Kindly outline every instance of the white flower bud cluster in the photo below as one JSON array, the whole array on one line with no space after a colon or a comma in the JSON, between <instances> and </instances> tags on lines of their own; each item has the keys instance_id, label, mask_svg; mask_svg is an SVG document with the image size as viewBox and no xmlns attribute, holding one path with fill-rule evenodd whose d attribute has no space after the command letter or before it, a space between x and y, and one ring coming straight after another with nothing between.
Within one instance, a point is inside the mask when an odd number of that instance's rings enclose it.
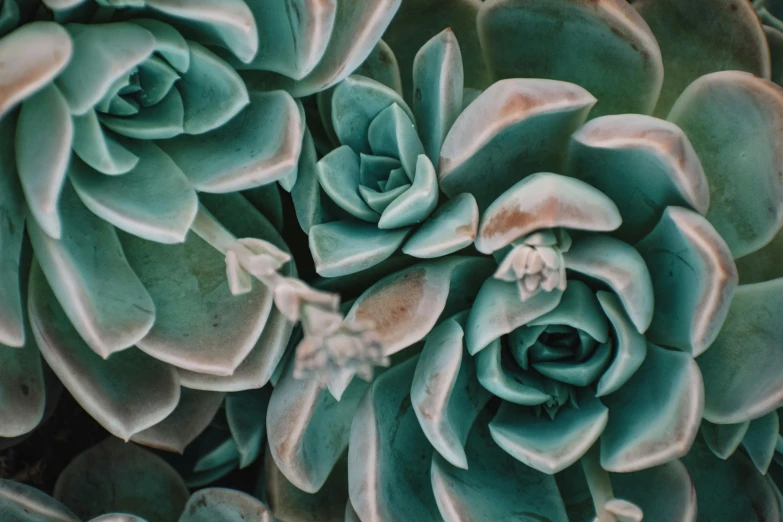
<instances>
[{"instance_id":1,"label":"white flower bud cluster","mask_svg":"<svg viewBox=\"0 0 783 522\"><path fill-rule=\"evenodd\" d=\"M549 292L556 288L564 291L567 285L566 270L563 253L568 251L571 245L571 238L564 229L547 229L530 234L513 243L511 250L507 253L494 274L494 278L509 282L517 282L520 298L523 303L543 290Z\"/></svg>"},{"instance_id":2,"label":"white flower bud cluster","mask_svg":"<svg viewBox=\"0 0 783 522\"><path fill-rule=\"evenodd\" d=\"M284 276L277 272L291 259L290 255L268 242L257 238L234 238L206 209L201 208L192 228L200 237L225 254L227 277L232 294L237 295L249 292L252 288L252 279L258 280L272 292L275 306L290 322L301 322L304 337L296 349L294 378L314 378L325 388L331 378L344 371L349 370L366 380L372 380L374 366L388 366L389 362L376 335L373 323L364 321L346 322L340 311L340 298L338 294L316 290L297 278Z\"/></svg>"}]
</instances>

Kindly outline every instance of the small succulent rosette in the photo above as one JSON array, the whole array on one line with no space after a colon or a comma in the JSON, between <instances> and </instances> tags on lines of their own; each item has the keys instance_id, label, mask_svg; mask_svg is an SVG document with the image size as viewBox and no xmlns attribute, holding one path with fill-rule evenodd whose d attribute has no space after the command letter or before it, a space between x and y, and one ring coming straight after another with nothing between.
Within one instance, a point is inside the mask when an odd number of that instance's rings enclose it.
<instances>
[{"instance_id":1,"label":"small succulent rosette","mask_svg":"<svg viewBox=\"0 0 783 522\"><path fill-rule=\"evenodd\" d=\"M37 14L41 20L27 23L0 38L0 60L5 66L0 107L0 209L5 217L0 224L0 386L2 390L0 436L11 438L28 432L40 422L45 409L43 370L38 350L76 400L112 434L179 452L210 423L226 393L261 387L269 381L284 353L294 323L301 320L312 352L314 340L329 341L344 328L336 294L315 291L297 278L295 265L281 236L282 200L275 181L290 189L296 178L304 127L302 107L286 90L249 91L234 66L251 62L260 51L259 26L270 23L305 32L319 28L321 55L307 54L309 67L325 67L322 78L349 74L352 60L363 59L364 48L347 41L332 49L331 29L363 27L371 52L374 32L382 31L396 7L369 1L333 6L329 28L308 22L296 28L280 20L297 12L309 20L326 15L320 8L267 12L260 2L229 1L189 3L167 1L127 2L47 0ZM288 62L291 57L273 43L263 59ZM369 326L352 325L357 336Z\"/></svg>"},{"instance_id":2,"label":"small succulent rosette","mask_svg":"<svg viewBox=\"0 0 783 522\"><path fill-rule=\"evenodd\" d=\"M477 15L476 24L454 26L461 43L479 41L490 77L444 132L436 164L439 188L450 202L470 196L478 207L474 247L482 256L452 254L394 272L358 297L346 317L374 321L384 352L399 362L368 385L352 378L333 379L325 390L284 373L273 391L268 413L269 451L281 473L297 488L319 495L348 447L349 512L357 520L434 520L503 519L522 512L551 520L695 520L697 511L719 520L780 519L780 495L774 482L761 475L778 439L777 415L783 384L780 374L781 303L780 230L783 223L780 134L783 123L783 90L770 80L770 50L761 24L750 4L734 2L615 1L599 2L490 0L478 6L466 1L450 2L458 12ZM747 454L734 454L725 466L697 436L703 419L734 434L748 427ZM327 242L329 255L355 254L353 242ZM444 58L430 69L443 75L438 85L453 85ZM405 30L405 22L392 25L383 39L398 43ZM465 69L464 82L479 82L479 71ZM400 10L416 28L415 7ZM703 25L706 11L719 23ZM476 63L463 48L464 63ZM441 23L430 18L429 33Z\"/></svg>"},{"instance_id":3,"label":"small succulent rosette","mask_svg":"<svg viewBox=\"0 0 783 522\"><path fill-rule=\"evenodd\" d=\"M245 493L236 490L221 488L202 489L192 494L177 472L161 458L135 445L112 437L79 455L62 471L56 483L53 498L30 486L8 480L0 480L0 518L17 522L210 522L218 521L237 522L243 521L266 522L278 522L266 504Z\"/></svg>"},{"instance_id":4,"label":"small succulent rosette","mask_svg":"<svg viewBox=\"0 0 783 522\"><path fill-rule=\"evenodd\" d=\"M326 277L346 276L376 266L398 252L417 258L434 258L450 254L471 245L474 238L478 212L475 201L469 193L438 206L440 195L436 170L445 134L461 111L463 102L463 72L459 46L453 32L446 30L429 41L418 53L413 68L416 96L411 106L403 100L396 61L391 50L382 41L358 72L317 97L318 114L311 125L325 135L319 147L324 154L316 163L306 161L315 157L310 135L306 135L299 180L292 193L301 225L307 234L317 273Z\"/></svg>"}]
</instances>

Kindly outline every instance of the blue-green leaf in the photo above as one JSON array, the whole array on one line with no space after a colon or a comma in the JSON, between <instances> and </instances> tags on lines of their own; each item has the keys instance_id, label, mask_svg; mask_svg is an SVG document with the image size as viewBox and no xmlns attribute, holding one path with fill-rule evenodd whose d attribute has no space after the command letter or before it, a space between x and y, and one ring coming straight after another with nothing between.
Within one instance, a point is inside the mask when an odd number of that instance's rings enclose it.
<instances>
[{"instance_id":1,"label":"blue-green leaf","mask_svg":"<svg viewBox=\"0 0 783 522\"><path fill-rule=\"evenodd\" d=\"M441 188L450 198L465 191L474 194L481 209L485 209L493 200L525 176L539 172L562 172L564 151L571 135L585 120L596 99L588 92L574 84L538 79L514 79L497 82L479 95L459 116L444 140L438 163L438 172Z\"/></svg>"},{"instance_id":2,"label":"blue-green leaf","mask_svg":"<svg viewBox=\"0 0 783 522\"><path fill-rule=\"evenodd\" d=\"M310 250L318 274L327 277L334 277L354 273L374 266L391 256L400 246L408 235L409 229L381 230L374 224L356 221L337 221L313 226L310 230L309 237Z\"/></svg>"},{"instance_id":3,"label":"blue-green leaf","mask_svg":"<svg viewBox=\"0 0 783 522\"><path fill-rule=\"evenodd\" d=\"M745 72L726 71L706 75L693 82L680 96L669 114L668 119L682 128L690 140L702 163L709 182L711 205L706 217L727 243L734 257L740 257L759 249L771 240L783 224L783 178L779 175L783 164L783 150L780 146L781 130L783 126L783 88Z\"/></svg>"},{"instance_id":4,"label":"blue-green leaf","mask_svg":"<svg viewBox=\"0 0 783 522\"><path fill-rule=\"evenodd\" d=\"M0 513L12 522L80 522L76 515L59 502L37 489L19 482L7 479L0 479Z\"/></svg>"},{"instance_id":5,"label":"blue-green leaf","mask_svg":"<svg viewBox=\"0 0 783 522\"><path fill-rule=\"evenodd\" d=\"M706 219L692 211L678 207L668 207L654 230L635 246L648 267L655 295L654 316L647 335L653 342L687 351L697 356L709 348L720 332L737 286L737 271L727 245Z\"/></svg>"},{"instance_id":6,"label":"blue-green leaf","mask_svg":"<svg viewBox=\"0 0 783 522\"><path fill-rule=\"evenodd\" d=\"M68 25L68 30L73 40L73 57L56 82L68 102L71 112L76 115L84 115L100 101L116 81L126 75L150 56L154 50L155 40L152 34L140 26L124 22L107 24L81 25Z\"/></svg>"},{"instance_id":7,"label":"blue-green leaf","mask_svg":"<svg viewBox=\"0 0 783 522\"><path fill-rule=\"evenodd\" d=\"M598 99L596 114L651 113L656 104L664 77L664 69L659 48L647 25L630 4L621 0L602 1L597 3L566 0L488 0L481 5L477 21L480 39L488 67L494 78L541 78L566 81L582 86Z\"/></svg>"},{"instance_id":8,"label":"blue-green leaf","mask_svg":"<svg viewBox=\"0 0 783 522\"><path fill-rule=\"evenodd\" d=\"M207 428L222 404L225 394L221 393L200 391L182 388L176 408L162 421L144 430L134 434L131 438L132 441L154 448L182 454L187 446L201 433Z\"/></svg>"},{"instance_id":9,"label":"blue-green leaf","mask_svg":"<svg viewBox=\"0 0 783 522\"><path fill-rule=\"evenodd\" d=\"M129 264L114 228L91 212L83 205L74 191L68 185L63 192L60 204L62 224L62 239L52 239L32 221L28 223L28 231L38 262L61 306L73 325L87 344L104 359L114 352L133 346L148 333L155 319L155 306L151 297Z\"/></svg>"},{"instance_id":10,"label":"blue-green leaf","mask_svg":"<svg viewBox=\"0 0 783 522\"><path fill-rule=\"evenodd\" d=\"M207 133L194 136L184 135L158 143L187 175L195 189L203 192L222 193L244 190L280 180L296 169L304 130L304 122L295 101L286 92L276 91L264 93L253 92L249 97L249 105L235 117L220 127Z\"/></svg>"},{"instance_id":11,"label":"blue-green leaf","mask_svg":"<svg viewBox=\"0 0 783 522\"><path fill-rule=\"evenodd\" d=\"M736 2L732 0L692 0L683 5L675 0L640 0L632 4L648 25L659 47L665 73L658 103L654 114L664 117L682 92L694 81L702 76L716 71L729 70L745 71L769 79L770 69L769 52L760 21L750 2Z\"/></svg>"},{"instance_id":12,"label":"blue-green leaf","mask_svg":"<svg viewBox=\"0 0 783 522\"><path fill-rule=\"evenodd\" d=\"M607 409L599 400L586 394L579 402L579 407L567 406L559 409L553 420L545 415L537 416L532 408L504 402L489 426L492 437L497 444L512 456L521 462L544 473L553 474L563 470L578 460L598 439L607 424L609 414Z\"/></svg>"},{"instance_id":13,"label":"blue-green leaf","mask_svg":"<svg viewBox=\"0 0 783 522\"><path fill-rule=\"evenodd\" d=\"M411 401L421 427L430 442L443 458L452 465L464 469L468 469L468 462L463 447L475 419L491 396L477 381L475 362L463 347L463 331L458 319L452 318L440 324L428 336L416 367L411 390Z\"/></svg>"},{"instance_id":14,"label":"blue-green leaf","mask_svg":"<svg viewBox=\"0 0 783 522\"><path fill-rule=\"evenodd\" d=\"M256 54L259 47L258 30L252 13L245 0L189 0L185 2L178 0L146 0L146 5L176 18L178 24L187 27L191 33L227 48L232 52L243 62L248 63Z\"/></svg>"},{"instance_id":15,"label":"blue-green leaf","mask_svg":"<svg viewBox=\"0 0 783 522\"><path fill-rule=\"evenodd\" d=\"M190 68L183 74L178 86L184 106L183 128L187 134L202 134L222 126L234 117L250 102L248 93L244 83L236 71L216 55L199 44L189 41L191 56Z\"/></svg>"},{"instance_id":16,"label":"blue-green leaf","mask_svg":"<svg viewBox=\"0 0 783 522\"><path fill-rule=\"evenodd\" d=\"M413 110L425 150L433 165L437 168L441 147L448 132L462 110L463 88L464 78L462 57L457 39L451 29L446 29L428 41L418 52L413 62L413 81L414 85Z\"/></svg>"},{"instance_id":17,"label":"blue-green leaf","mask_svg":"<svg viewBox=\"0 0 783 522\"><path fill-rule=\"evenodd\" d=\"M479 211L474 197L467 192L456 196L437 209L413 234L405 243L402 250L405 254L420 258L434 258L444 256L462 249L472 244L476 236L479 223Z\"/></svg>"},{"instance_id":18,"label":"blue-green leaf","mask_svg":"<svg viewBox=\"0 0 783 522\"><path fill-rule=\"evenodd\" d=\"M686 454L698 433L704 404L704 392L701 374L698 366L690 354L666 349L649 344L645 361L627 383L614 393L602 398L611 412L606 429L601 439L601 464L604 469L616 472L636 471L669 462Z\"/></svg>"},{"instance_id":19,"label":"blue-green leaf","mask_svg":"<svg viewBox=\"0 0 783 522\"><path fill-rule=\"evenodd\" d=\"M144 354L135 348L112 354L111 358L103 359L89 347L74 328L53 294L40 270L35 266L31 274L28 308L32 330L39 349L44 358L60 380L84 409L111 433L126 440L134 434L160 422L175 409L180 395L178 379L173 368Z\"/></svg>"},{"instance_id":20,"label":"blue-green leaf","mask_svg":"<svg viewBox=\"0 0 783 522\"><path fill-rule=\"evenodd\" d=\"M448 463L439 455L433 456L431 474L432 488L442 517L447 522L466 522L482 520L500 521L505 520L538 520L552 522L568 522L565 507L554 478L523 464L498 447L491 437L484 418L479 420L467 439L466 452L470 468L460 469Z\"/></svg>"},{"instance_id":21,"label":"blue-green leaf","mask_svg":"<svg viewBox=\"0 0 783 522\"><path fill-rule=\"evenodd\" d=\"M74 131L73 124L66 100L54 85L49 85L23 102L17 123L15 138L16 162L23 191L32 216L47 234L55 238L60 238L61 228L57 204L71 156L71 148Z\"/></svg>"},{"instance_id":22,"label":"blue-green leaf","mask_svg":"<svg viewBox=\"0 0 783 522\"><path fill-rule=\"evenodd\" d=\"M264 504L250 495L236 490L220 488L206 488L198 491L191 496L184 508L182 516L179 518L179 522L242 522L246 521L269 522L276 522L271 510Z\"/></svg>"},{"instance_id":23,"label":"blue-green leaf","mask_svg":"<svg viewBox=\"0 0 783 522\"><path fill-rule=\"evenodd\" d=\"M106 176L94 170L77 158L71 161L69 176L75 190L84 204L98 216L127 232L148 240L164 243L182 243L198 210L198 199L186 176L172 160L152 142L127 140L123 145L140 159L132 170L120 176Z\"/></svg>"},{"instance_id":24,"label":"blue-green leaf","mask_svg":"<svg viewBox=\"0 0 783 522\"><path fill-rule=\"evenodd\" d=\"M606 195L582 181L553 173L542 172L527 177L512 186L490 204L483 213L475 244L479 251L486 254L492 253L537 230L559 227L592 231L611 231L617 229L622 222L618 208Z\"/></svg>"},{"instance_id":25,"label":"blue-green leaf","mask_svg":"<svg viewBox=\"0 0 783 522\"><path fill-rule=\"evenodd\" d=\"M647 116L633 114L600 117L588 122L571 137L566 163L566 172L600 190L612 199L618 206L623 222L615 234L629 242L636 241L652 230L667 206L675 205L691 208L706 215L709 204L709 186L700 162L690 142L681 129L669 122Z\"/></svg>"},{"instance_id":26,"label":"blue-green leaf","mask_svg":"<svg viewBox=\"0 0 783 522\"><path fill-rule=\"evenodd\" d=\"M187 488L177 472L161 458L130 443L124 443L110 436L100 444L77 456L61 473L55 486L54 496L81 517L87 519L107 513L116 512L134 514L152 522L174 521L182 511L189 496Z\"/></svg>"}]
</instances>

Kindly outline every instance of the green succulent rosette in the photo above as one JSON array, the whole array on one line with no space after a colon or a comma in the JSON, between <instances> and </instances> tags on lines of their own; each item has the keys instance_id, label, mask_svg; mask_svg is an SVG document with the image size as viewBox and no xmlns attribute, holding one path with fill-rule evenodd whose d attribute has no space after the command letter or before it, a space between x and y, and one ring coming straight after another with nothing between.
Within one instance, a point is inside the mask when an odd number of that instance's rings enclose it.
<instances>
[{"instance_id":1,"label":"green succulent rosette","mask_svg":"<svg viewBox=\"0 0 783 522\"><path fill-rule=\"evenodd\" d=\"M302 106L285 90L249 91L236 68L241 63L269 71L272 63L302 62L301 77L331 83L350 73L351 62L363 59L364 47L342 42L331 33L344 30L363 32L371 43L374 32L383 31L397 6L374 1L350 3L329 10L306 2L289 12L252 1L44 1L36 20L22 25L0 39L0 58L5 69L0 82L0 209L5 217L0 227L0 385L3 389L0 436L12 438L31 431L41 421L45 407L44 367L38 351L78 402L115 436L179 452L211 423L227 392L262 388L281 360L295 322L307 323L304 340L312 346L343 329L338 295L315 291L296 277L296 267L278 230L282 225L282 199L276 183L288 188L295 182L304 128ZM316 49L295 46L287 50L282 35L274 43L263 42L290 28L288 47L313 31ZM366 324L352 327L358 333L366 330Z\"/></svg>"},{"instance_id":2,"label":"green succulent rosette","mask_svg":"<svg viewBox=\"0 0 783 522\"><path fill-rule=\"evenodd\" d=\"M243 521L274 522L278 520L264 503L243 492L222 488L207 488L191 493L177 472L161 458L138 446L111 437L101 443L76 456L58 477L53 498L30 486L0 478L0 514L7 520L18 522L202 522L214 521L237 522Z\"/></svg>"},{"instance_id":3,"label":"green succulent rosette","mask_svg":"<svg viewBox=\"0 0 783 522\"><path fill-rule=\"evenodd\" d=\"M347 473L349 520L499 520L519 515L550 520L695 520L779 519L781 510L777 485L764 475L779 435L775 410L780 406L779 295L778 239L783 221L779 151L783 90L771 81L770 51L763 28L750 4L734 2L604 2L492 0L452 2L451 18L427 18L424 5L405 4L384 38L403 71L432 44L459 38L465 71L456 76L444 53L428 67L440 86L462 85L458 115L442 131L435 164L443 207L467 197L477 206L473 248L401 269L379 281L356 300L346 318L374 321L383 352L396 363L368 385L347 373L330 372L326 388L293 379L293 367L286 370L272 393L267 419L270 453L279 472L294 486L324 500L333 474ZM313 250L313 233L341 214L313 163L322 194L298 202L314 254L357 259L354 238L363 235L366 225L346 226L344 237ZM737 425L758 425L745 451L722 463L698 434L703 420L734 434ZM334 99L342 85L367 81L354 76L332 90L331 124L337 130ZM414 65L410 95L416 104L420 85ZM477 49L484 54L483 68L468 69ZM445 226L426 241L434 245L452 231ZM430 128L414 112L414 129ZM341 471L341 454L348 448L347 471Z\"/></svg>"},{"instance_id":4,"label":"green succulent rosette","mask_svg":"<svg viewBox=\"0 0 783 522\"><path fill-rule=\"evenodd\" d=\"M416 258L435 258L455 252L470 245L475 235L478 211L475 200L468 194L438 206L440 195L436 171L445 134L461 111L463 102L463 69L459 47L452 31L444 31L420 50L413 66L417 95L411 107L403 100L395 56L383 41L359 70L333 88L318 95L315 128L325 133L325 140L310 145L310 133L306 137L301 181L294 187L293 196L300 223L307 234L317 273L326 277L345 276L374 267L399 251ZM310 148L327 149L316 164Z\"/></svg>"}]
</instances>

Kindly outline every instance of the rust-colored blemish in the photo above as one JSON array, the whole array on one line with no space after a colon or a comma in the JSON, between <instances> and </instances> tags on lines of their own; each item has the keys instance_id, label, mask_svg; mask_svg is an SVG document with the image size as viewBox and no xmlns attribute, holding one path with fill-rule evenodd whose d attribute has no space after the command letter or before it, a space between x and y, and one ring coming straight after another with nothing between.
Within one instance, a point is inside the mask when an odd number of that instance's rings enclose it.
<instances>
[{"instance_id":1,"label":"rust-colored blemish","mask_svg":"<svg viewBox=\"0 0 783 522\"><path fill-rule=\"evenodd\" d=\"M475 238L475 232L472 225L463 225L456 227L455 231L457 235L467 235L471 237L471 238Z\"/></svg>"},{"instance_id":2,"label":"rust-colored blemish","mask_svg":"<svg viewBox=\"0 0 783 522\"><path fill-rule=\"evenodd\" d=\"M426 276L426 269L418 268L407 272L390 282L383 288L371 294L360 303L355 315L357 320L373 321L376 327L376 331L382 340L395 334L396 329L411 322L414 316L418 312L419 304L425 296Z\"/></svg>"}]
</instances>

